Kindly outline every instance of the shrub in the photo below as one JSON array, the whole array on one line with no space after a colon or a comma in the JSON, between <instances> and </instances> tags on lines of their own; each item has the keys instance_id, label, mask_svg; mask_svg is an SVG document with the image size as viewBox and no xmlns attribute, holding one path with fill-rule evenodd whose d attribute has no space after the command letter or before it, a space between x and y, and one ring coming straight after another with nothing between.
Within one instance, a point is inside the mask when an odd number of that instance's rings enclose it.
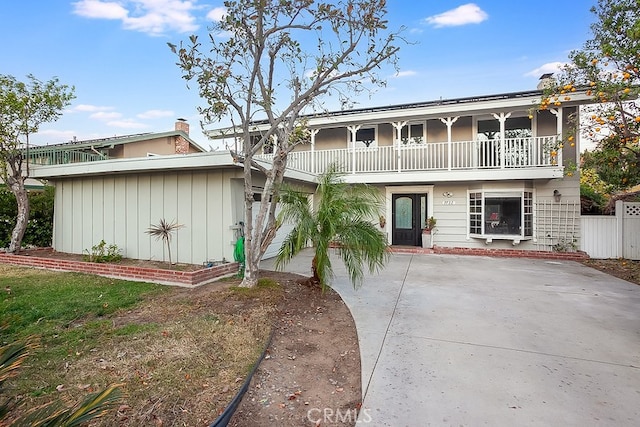
<instances>
[{"instance_id":1,"label":"shrub","mask_svg":"<svg viewBox=\"0 0 640 427\"><path fill-rule=\"evenodd\" d=\"M122 260L122 255L120 250L115 244L107 245L105 241L103 239L97 244L92 247L90 252L87 248L83 251L86 253L83 257L85 261L99 263L116 262Z\"/></svg>"},{"instance_id":2,"label":"shrub","mask_svg":"<svg viewBox=\"0 0 640 427\"><path fill-rule=\"evenodd\" d=\"M51 186L46 186L41 190L33 190L29 192L30 212L29 220L23 240L23 245L31 245L39 247L48 247L52 245L54 201L55 189ZM10 242L12 232L14 227L17 214L17 205L15 197L11 191L5 187L0 187L0 247L7 247Z\"/></svg>"}]
</instances>

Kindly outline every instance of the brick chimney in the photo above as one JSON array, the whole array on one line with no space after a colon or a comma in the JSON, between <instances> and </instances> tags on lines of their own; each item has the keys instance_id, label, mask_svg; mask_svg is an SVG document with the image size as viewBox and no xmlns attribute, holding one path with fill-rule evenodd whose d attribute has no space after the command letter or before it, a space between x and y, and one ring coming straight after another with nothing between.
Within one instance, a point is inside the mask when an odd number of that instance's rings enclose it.
<instances>
[{"instance_id":1,"label":"brick chimney","mask_svg":"<svg viewBox=\"0 0 640 427\"><path fill-rule=\"evenodd\" d=\"M175 154L189 154L189 143L183 136L179 136L176 138L175 149ZM189 125L186 120L182 118L177 118L175 125L175 131L181 131L189 135Z\"/></svg>"},{"instance_id":2,"label":"brick chimney","mask_svg":"<svg viewBox=\"0 0 640 427\"><path fill-rule=\"evenodd\" d=\"M175 130L178 131L182 131L189 135L189 125L185 118L178 118L176 121L175 126Z\"/></svg>"}]
</instances>

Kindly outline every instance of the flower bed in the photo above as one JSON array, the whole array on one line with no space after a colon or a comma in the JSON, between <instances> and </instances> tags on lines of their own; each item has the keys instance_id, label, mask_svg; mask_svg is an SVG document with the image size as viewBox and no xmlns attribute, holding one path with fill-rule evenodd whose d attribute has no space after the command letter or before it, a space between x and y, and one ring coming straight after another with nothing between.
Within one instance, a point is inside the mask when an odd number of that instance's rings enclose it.
<instances>
[{"instance_id":1,"label":"flower bed","mask_svg":"<svg viewBox=\"0 0 640 427\"><path fill-rule=\"evenodd\" d=\"M24 266L59 271L78 272L130 280L172 285L195 287L238 272L238 263L226 263L190 271L181 271L132 265L128 265L105 263L97 263L74 260L52 258L28 255L19 255L0 253L0 263Z\"/></svg>"}]
</instances>

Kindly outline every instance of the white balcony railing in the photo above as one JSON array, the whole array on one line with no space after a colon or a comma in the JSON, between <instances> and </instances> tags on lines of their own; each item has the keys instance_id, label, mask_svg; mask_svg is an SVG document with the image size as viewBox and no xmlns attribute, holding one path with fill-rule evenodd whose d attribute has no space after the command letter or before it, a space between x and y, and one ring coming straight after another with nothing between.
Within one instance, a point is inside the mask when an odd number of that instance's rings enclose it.
<instances>
[{"instance_id":1,"label":"white balcony railing","mask_svg":"<svg viewBox=\"0 0 640 427\"><path fill-rule=\"evenodd\" d=\"M552 167L562 163L561 150L557 149L558 141L556 136L530 138L512 138L503 140L470 141L435 143L430 143L362 148L352 148L291 152L288 157L288 168L314 173L321 173L332 163L337 165L342 172L355 173L421 171L479 169L529 168ZM267 160L272 158L272 154L264 154L257 157Z\"/></svg>"}]
</instances>

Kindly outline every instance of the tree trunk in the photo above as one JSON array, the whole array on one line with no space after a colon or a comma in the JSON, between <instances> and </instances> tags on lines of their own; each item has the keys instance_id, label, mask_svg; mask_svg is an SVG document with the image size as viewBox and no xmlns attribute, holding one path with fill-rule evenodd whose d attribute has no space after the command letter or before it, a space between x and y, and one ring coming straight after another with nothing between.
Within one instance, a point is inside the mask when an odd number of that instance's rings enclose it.
<instances>
[{"instance_id":1,"label":"tree trunk","mask_svg":"<svg viewBox=\"0 0 640 427\"><path fill-rule=\"evenodd\" d=\"M29 203L28 194L24 185L24 181L22 177L16 178L10 176L8 179L8 183L11 190L15 196L17 201L17 213L16 224L12 232L11 239L8 249L9 254L18 252L21 248L22 241L28 224L29 214Z\"/></svg>"},{"instance_id":2,"label":"tree trunk","mask_svg":"<svg viewBox=\"0 0 640 427\"><path fill-rule=\"evenodd\" d=\"M275 204L278 200L277 189L283 180L288 152L279 149L273 160L271 171L267 175L265 182L258 214L254 224L253 217L252 169L249 161L245 159L245 262L244 278L240 286L245 287L253 287L257 285L259 274L259 265L262 257L276 235Z\"/></svg>"},{"instance_id":3,"label":"tree trunk","mask_svg":"<svg viewBox=\"0 0 640 427\"><path fill-rule=\"evenodd\" d=\"M311 279L314 284L320 284L321 282L318 272L317 260L317 256L315 254L312 260L312 273L313 275Z\"/></svg>"}]
</instances>

